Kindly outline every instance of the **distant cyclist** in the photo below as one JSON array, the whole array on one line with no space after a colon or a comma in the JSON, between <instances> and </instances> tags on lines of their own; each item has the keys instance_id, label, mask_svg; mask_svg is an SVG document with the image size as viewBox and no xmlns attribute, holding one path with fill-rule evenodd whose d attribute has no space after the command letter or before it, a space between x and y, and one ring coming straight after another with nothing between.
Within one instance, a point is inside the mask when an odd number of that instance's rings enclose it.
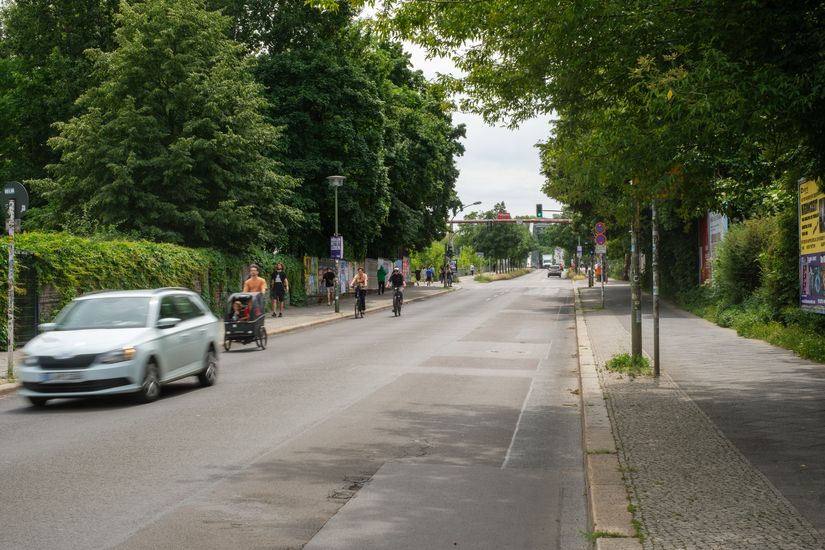
<instances>
[{"instance_id":1,"label":"distant cyclist","mask_svg":"<svg viewBox=\"0 0 825 550\"><path fill-rule=\"evenodd\" d=\"M361 312L365 311L365 297L368 279L363 267L358 267L357 272L350 283L350 288L354 288L356 291L356 298L359 300Z\"/></svg>"},{"instance_id":2,"label":"distant cyclist","mask_svg":"<svg viewBox=\"0 0 825 550\"><path fill-rule=\"evenodd\" d=\"M389 282L392 289L398 289L401 296L401 302L403 305L403 289L406 285L404 275L400 271L400 270L397 266L393 268L393 271L389 278Z\"/></svg>"}]
</instances>

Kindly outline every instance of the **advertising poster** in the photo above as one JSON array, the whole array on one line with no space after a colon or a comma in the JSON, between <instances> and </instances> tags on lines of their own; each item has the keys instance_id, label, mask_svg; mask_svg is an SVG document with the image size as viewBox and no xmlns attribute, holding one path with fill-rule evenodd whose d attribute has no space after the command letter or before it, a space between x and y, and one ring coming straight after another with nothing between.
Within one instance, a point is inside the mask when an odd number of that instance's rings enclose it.
<instances>
[{"instance_id":1,"label":"advertising poster","mask_svg":"<svg viewBox=\"0 0 825 550\"><path fill-rule=\"evenodd\" d=\"M799 252L800 306L804 309L818 313L825 313L825 194L821 189L821 179L801 181L799 185Z\"/></svg>"}]
</instances>

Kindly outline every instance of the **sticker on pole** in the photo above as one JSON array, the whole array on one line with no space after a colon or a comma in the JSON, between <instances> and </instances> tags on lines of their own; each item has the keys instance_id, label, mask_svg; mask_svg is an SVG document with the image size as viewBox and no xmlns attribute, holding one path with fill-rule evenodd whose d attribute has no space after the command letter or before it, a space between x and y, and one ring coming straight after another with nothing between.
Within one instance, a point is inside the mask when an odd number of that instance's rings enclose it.
<instances>
[{"instance_id":1,"label":"sticker on pole","mask_svg":"<svg viewBox=\"0 0 825 550\"><path fill-rule=\"evenodd\" d=\"M339 260L343 258L343 236L339 235L335 235L330 238L330 258L333 259L339 259Z\"/></svg>"}]
</instances>

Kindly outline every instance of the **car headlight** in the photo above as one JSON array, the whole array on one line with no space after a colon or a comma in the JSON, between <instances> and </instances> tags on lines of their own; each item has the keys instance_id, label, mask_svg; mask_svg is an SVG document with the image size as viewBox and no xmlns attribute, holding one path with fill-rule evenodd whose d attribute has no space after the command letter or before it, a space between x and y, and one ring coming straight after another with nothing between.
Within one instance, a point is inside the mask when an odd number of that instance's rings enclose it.
<instances>
[{"instance_id":1,"label":"car headlight","mask_svg":"<svg viewBox=\"0 0 825 550\"><path fill-rule=\"evenodd\" d=\"M26 366L37 366L39 363L37 356L32 356L24 352L22 354L22 363Z\"/></svg>"},{"instance_id":2,"label":"car headlight","mask_svg":"<svg viewBox=\"0 0 825 550\"><path fill-rule=\"evenodd\" d=\"M134 358L136 352L136 348L129 346L108 352L100 356L99 362L103 364L108 364L128 361Z\"/></svg>"}]
</instances>

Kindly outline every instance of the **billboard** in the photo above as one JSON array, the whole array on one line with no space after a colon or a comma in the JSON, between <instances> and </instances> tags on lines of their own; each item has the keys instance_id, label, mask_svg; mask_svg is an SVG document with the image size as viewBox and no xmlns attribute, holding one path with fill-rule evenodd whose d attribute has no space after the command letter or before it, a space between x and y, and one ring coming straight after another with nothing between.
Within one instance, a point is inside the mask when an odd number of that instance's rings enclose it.
<instances>
[{"instance_id":1,"label":"billboard","mask_svg":"<svg viewBox=\"0 0 825 550\"><path fill-rule=\"evenodd\" d=\"M798 197L799 203L798 211L799 231L799 269L800 291L800 306L804 309L819 313L825 313L825 194L822 190L822 180L800 180Z\"/></svg>"}]
</instances>

